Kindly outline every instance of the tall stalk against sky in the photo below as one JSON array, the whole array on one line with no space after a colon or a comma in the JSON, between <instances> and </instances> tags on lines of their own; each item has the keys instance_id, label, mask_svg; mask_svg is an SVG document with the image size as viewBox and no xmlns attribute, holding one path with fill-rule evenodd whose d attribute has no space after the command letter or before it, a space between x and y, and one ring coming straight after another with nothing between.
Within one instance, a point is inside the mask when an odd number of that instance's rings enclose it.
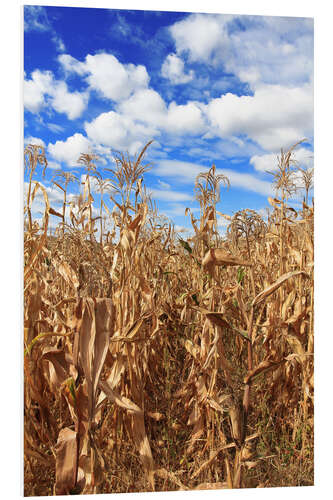
<instances>
[{"instance_id":1,"label":"tall stalk against sky","mask_svg":"<svg viewBox=\"0 0 333 500\"><path fill-rule=\"evenodd\" d=\"M38 164L43 166L43 177L48 163L45 155L45 151L43 146L30 144L25 147L24 152L24 157L25 169L29 176L29 180L27 196L26 201L26 208L28 216L28 224L29 232L32 228L31 205L31 197L32 179Z\"/></svg>"},{"instance_id":2,"label":"tall stalk against sky","mask_svg":"<svg viewBox=\"0 0 333 500\"><path fill-rule=\"evenodd\" d=\"M89 218L88 222L89 226L89 231L90 239L93 240L93 226L92 211L92 207L93 199L91 193L91 177L97 179L101 177L97 170L96 164L92 162L99 159L98 155L90 153L86 153L79 156L78 162L84 166L86 170L86 180L85 184L84 193L87 189L87 198L89 214Z\"/></svg>"},{"instance_id":3,"label":"tall stalk against sky","mask_svg":"<svg viewBox=\"0 0 333 500\"><path fill-rule=\"evenodd\" d=\"M104 233L103 224L103 206L108 212L108 209L104 202L103 197L104 194L112 189L112 184L111 184L109 179L96 178L98 185L96 190L100 193L100 243L102 243L103 239L103 231Z\"/></svg>"},{"instance_id":4,"label":"tall stalk against sky","mask_svg":"<svg viewBox=\"0 0 333 500\"><path fill-rule=\"evenodd\" d=\"M223 174L217 174L215 165L212 165L208 172L202 172L196 177L195 184L195 196L200 204L200 231L202 234L202 252L201 256L203 257L204 251L208 249L208 241L213 240L213 235L217 236L217 223L216 206L220 199L220 185L222 184L229 189L230 185L230 180ZM204 248L204 243L206 244L206 248Z\"/></svg>"},{"instance_id":5,"label":"tall stalk against sky","mask_svg":"<svg viewBox=\"0 0 333 500\"><path fill-rule=\"evenodd\" d=\"M58 172L53 176L52 181L57 187L63 191L63 196L64 196L63 200L62 215L62 236L64 236L65 230L65 220L67 200L67 192L68 184L71 182L79 183L79 179L73 174L74 173L62 171ZM64 186L60 186L59 182L64 182Z\"/></svg>"}]
</instances>

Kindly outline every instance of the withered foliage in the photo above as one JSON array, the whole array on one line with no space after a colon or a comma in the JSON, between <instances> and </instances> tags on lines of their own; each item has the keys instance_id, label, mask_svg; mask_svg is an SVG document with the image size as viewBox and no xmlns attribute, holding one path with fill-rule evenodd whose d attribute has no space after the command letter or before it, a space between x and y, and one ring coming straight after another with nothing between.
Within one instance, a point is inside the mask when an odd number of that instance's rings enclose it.
<instances>
[{"instance_id":1,"label":"withered foliage","mask_svg":"<svg viewBox=\"0 0 333 500\"><path fill-rule=\"evenodd\" d=\"M82 194L68 202L66 194L70 177L65 174L52 179L64 196L62 213L51 206L43 183L32 181L37 164L48 167L43 148L27 146L25 156L29 185L25 209L26 221L24 240L24 423L25 495L73 494L304 485L313 483L313 261L313 207L304 202L299 212L288 206L288 197L294 190L290 152L282 153L275 176L276 198L269 198L271 209L266 220L252 210L240 210L232 217L217 212L221 183L229 187L228 179L216 173L215 166L197 177L195 189L201 212L197 221L187 208L195 235L186 241L177 237L172 224L160 217L144 186L143 177L148 166L143 163L149 143L134 160L123 154L117 155L109 179L103 179L94 161L99 159L91 153L81 155L79 161L87 168ZM111 212L101 196L99 216L94 218L92 182L98 184L101 195L109 196L115 207ZM42 222L33 221L31 207L39 190L43 195L45 210ZM53 236L47 233L50 214L59 218L59 229ZM218 233L218 214L230 221L225 238ZM310 182L305 185L307 201ZM112 227L106 232L106 219ZM100 233L97 242L97 219Z\"/></svg>"}]
</instances>

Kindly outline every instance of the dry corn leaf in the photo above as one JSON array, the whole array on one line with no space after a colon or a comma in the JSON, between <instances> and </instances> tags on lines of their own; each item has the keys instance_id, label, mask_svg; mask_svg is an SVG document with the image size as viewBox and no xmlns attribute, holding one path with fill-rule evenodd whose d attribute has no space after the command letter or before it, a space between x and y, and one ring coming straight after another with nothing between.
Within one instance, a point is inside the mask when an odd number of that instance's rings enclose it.
<instances>
[{"instance_id":1,"label":"dry corn leaf","mask_svg":"<svg viewBox=\"0 0 333 500\"><path fill-rule=\"evenodd\" d=\"M143 414L143 410L137 405L126 397L122 396L116 391L112 389L109 383L104 381L100 381L99 386L104 393L109 399L111 401L115 403L120 407L126 409L129 413L136 414Z\"/></svg>"},{"instance_id":2,"label":"dry corn leaf","mask_svg":"<svg viewBox=\"0 0 333 500\"><path fill-rule=\"evenodd\" d=\"M300 341L295 335L289 334L286 337L286 338L290 346L293 350L293 352L299 355L302 362L305 361L306 357L305 351Z\"/></svg>"},{"instance_id":3,"label":"dry corn leaf","mask_svg":"<svg viewBox=\"0 0 333 500\"><path fill-rule=\"evenodd\" d=\"M308 276L306 272L304 271L300 270L298 271L294 271L287 273L283 275L277 280L272 284L265 289L256 296L252 303L252 307L259 304L260 303L273 293L285 282L289 279L296 276L301 275Z\"/></svg>"},{"instance_id":4,"label":"dry corn leaf","mask_svg":"<svg viewBox=\"0 0 333 500\"><path fill-rule=\"evenodd\" d=\"M144 469L148 480L151 487L153 491L155 490L154 471L155 468L150 445L145 428L144 417L143 412L140 414L137 413L133 415L133 438L139 452Z\"/></svg>"},{"instance_id":5,"label":"dry corn leaf","mask_svg":"<svg viewBox=\"0 0 333 500\"><path fill-rule=\"evenodd\" d=\"M189 353L198 361L199 361L200 346L195 345L188 339L186 339L184 343L184 346Z\"/></svg>"},{"instance_id":6,"label":"dry corn leaf","mask_svg":"<svg viewBox=\"0 0 333 500\"><path fill-rule=\"evenodd\" d=\"M237 266L235 265L244 266L250 266L253 264L248 261L246 261L238 257L233 256L229 254L223 249L215 248L217 249L210 249L205 255L202 261L202 266L207 269L208 273L212 273L214 266Z\"/></svg>"},{"instance_id":7,"label":"dry corn leaf","mask_svg":"<svg viewBox=\"0 0 333 500\"><path fill-rule=\"evenodd\" d=\"M251 469L257 466L258 465L258 461L246 461L242 463L249 469Z\"/></svg>"},{"instance_id":8,"label":"dry corn leaf","mask_svg":"<svg viewBox=\"0 0 333 500\"><path fill-rule=\"evenodd\" d=\"M231 430L231 434L233 439L236 443L242 443L243 439L243 428L244 426L242 409L241 405L235 404L233 402L229 408L229 414Z\"/></svg>"},{"instance_id":9,"label":"dry corn leaf","mask_svg":"<svg viewBox=\"0 0 333 500\"><path fill-rule=\"evenodd\" d=\"M147 412L147 415L151 418L156 421L160 421L164 419L165 419L165 415L161 414L163 413L155 412Z\"/></svg>"},{"instance_id":10,"label":"dry corn leaf","mask_svg":"<svg viewBox=\"0 0 333 500\"><path fill-rule=\"evenodd\" d=\"M222 413L226 410L216 401L216 400L211 397L207 397L206 401L213 409Z\"/></svg>"},{"instance_id":11,"label":"dry corn leaf","mask_svg":"<svg viewBox=\"0 0 333 500\"><path fill-rule=\"evenodd\" d=\"M244 378L244 382L245 384L249 384L254 378L263 373L277 369L279 366L285 362L285 359L278 361L266 360L262 361L259 365L249 372Z\"/></svg>"},{"instance_id":12,"label":"dry corn leaf","mask_svg":"<svg viewBox=\"0 0 333 500\"><path fill-rule=\"evenodd\" d=\"M51 207L49 209L49 213L52 215L56 216L62 219L63 215L58 212Z\"/></svg>"},{"instance_id":13,"label":"dry corn leaf","mask_svg":"<svg viewBox=\"0 0 333 500\"><path fill-rule=\"evenodd\" d=\"M77 371L73 364L73 360L71 355L67 353L63 350L52 347L43 349L43 354L41 358L44 361L48 361L49 363L50 384L52 392L57 392L62 384L70 377L76 379L77 375Z\"/></svg>"},{"instance_id":14,"label":"dry corn leaf","mask_svg":"<svg viewBox=\"0 0 333 500\"><path fill-rule=\"evenodd\" d=\"M180 490L189 490L189 488L182 483L172 471L168 471L164 468L159 468L161 469L157 469L155 472L158 476L164 479L168 479L169 480L178 486L179 486Z\"/></svg>"},{"instance_id":15,"label":"dry corn leaf","mask_svg":"<svg viewBox=\"0 0 333 500\"><path fill-rule=\"evenodd\" d=\"M56 476L55 491L56 495L69 495L75 486L77 477L77 469L78 465L77 458L77 433L69 428L68 427L61 430L59 434L57 443L55 447L56 457Z\"/></svg>"},{"instance_id":16,"label":"dry corn leaf","mask_svg":"<svg viewBox=\"0 0 333 500\"><path fill-rule=\"evenodd\" d=\"M69 264L64 260L61 257L57 258L53 257L53 262L56 267L56 268L59 273L65 280L69 285L73 286L77 290L79 286L80 285L79 280L75 272Z\"/></svg>"},{"instance_id":17,"label":"dry corn leaf","mask_svg":"<svg viewBox=\"0 0 333 500\"><path fill-rule=\"evenodd\" d=\"M109 345L109 341L110 337L113 333L114 321L114 311L111 299L107 298L94 299L90 298L79 298L79 304L82 304L82 320L79 333L80 357L84 374L87 380L89 412L90 420L92 420L94 415L97 389L101 372Z\"/></svg>"}]
</instances>

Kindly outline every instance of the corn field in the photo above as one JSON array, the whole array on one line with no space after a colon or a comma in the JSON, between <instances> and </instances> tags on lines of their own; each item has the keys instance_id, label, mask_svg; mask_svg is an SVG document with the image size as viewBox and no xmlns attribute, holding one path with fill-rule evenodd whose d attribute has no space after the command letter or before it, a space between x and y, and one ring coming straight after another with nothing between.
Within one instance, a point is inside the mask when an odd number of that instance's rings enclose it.
<instances>
[{"instance_id":1,"label":"corn field","mask_svg":"<svg viewBox=\"0 0 333 500\"><path fill-rule=\"evenodd\" d=\"M83 153L78 160L86 170L84 187L75 202L66 199L71 173L54 178L54 185L64 196L62 212L51 207L45 186L34 178L37 168L47 169L47 159L41 146L28 145L24 150L25 167L30 182L25 202L24 267L24 488L25 496L292 486L313 485L313 433L314 427L313 364L314 344L313 321L313 233L314 205L308 201L313 172L303 171L292 163L293 148L280 154L278 166L272 173L276 197L268 198L267 218L250 209L239 210L232 216L219 212L216 205L223 206L223 189L229 189L229 179L218 174L214 166L196 177L193 189L201 211L197 220L188 208L185 213L193 228L192 238L180 239L171 223L160 215L144 183L148 143L136 159L119 153L105 180L96 164L97 156ZM295 173L302 175L304 196L301 210L288 205L296 189ZM38 193L43 195L45 208L42 222L33 219L33 202ZM101 206L94 206L92 182L100 184ZM218 216L227 220L229 225L223 237L217 231ZM59 221L55 234L49 234L49 219L51 215ZM110 210L103 198L108 196L114 209Z\"/></svg>"}]
</instances>

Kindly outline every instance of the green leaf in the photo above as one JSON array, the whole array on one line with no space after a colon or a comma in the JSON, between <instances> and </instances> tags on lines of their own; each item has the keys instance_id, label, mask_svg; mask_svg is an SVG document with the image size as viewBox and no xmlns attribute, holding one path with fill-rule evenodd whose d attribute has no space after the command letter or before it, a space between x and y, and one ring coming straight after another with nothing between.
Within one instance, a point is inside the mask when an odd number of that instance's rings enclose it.
<instances>
[{"instance_id":1,"label":"green leaf","mask_svg":"<svg viewBox=\"0 0 333 500\"><path fill-rule=\"evenodd\" d=\"M192 253L192 249L188 243L188 242L179 237L178 239L180 244L181 244L183 248L189 252L191 255Z\"/></svg>"},{"instance_id":2,"label":"green leaf","mask_svg":"<svg viewBox=\"0 0 333 500\"><path fill-rule=\"evenodd\" d=\"M197 306L198 306L200 305L197 299L197 295L196 294L192 294L194 295L191 295L192 300L193 299Z\"/></svg>"},{"instance_id":3,"label":"green leaf","mask_svg":"<svg viewBox=\"0 0 333 500\"><path fill-rule=\"evenodd\" d=\"M244 279L245 273L245 272L243 267L238 267L237 272L237 282L240 284L242 284Z\"/></svg>"}]
</instances>

